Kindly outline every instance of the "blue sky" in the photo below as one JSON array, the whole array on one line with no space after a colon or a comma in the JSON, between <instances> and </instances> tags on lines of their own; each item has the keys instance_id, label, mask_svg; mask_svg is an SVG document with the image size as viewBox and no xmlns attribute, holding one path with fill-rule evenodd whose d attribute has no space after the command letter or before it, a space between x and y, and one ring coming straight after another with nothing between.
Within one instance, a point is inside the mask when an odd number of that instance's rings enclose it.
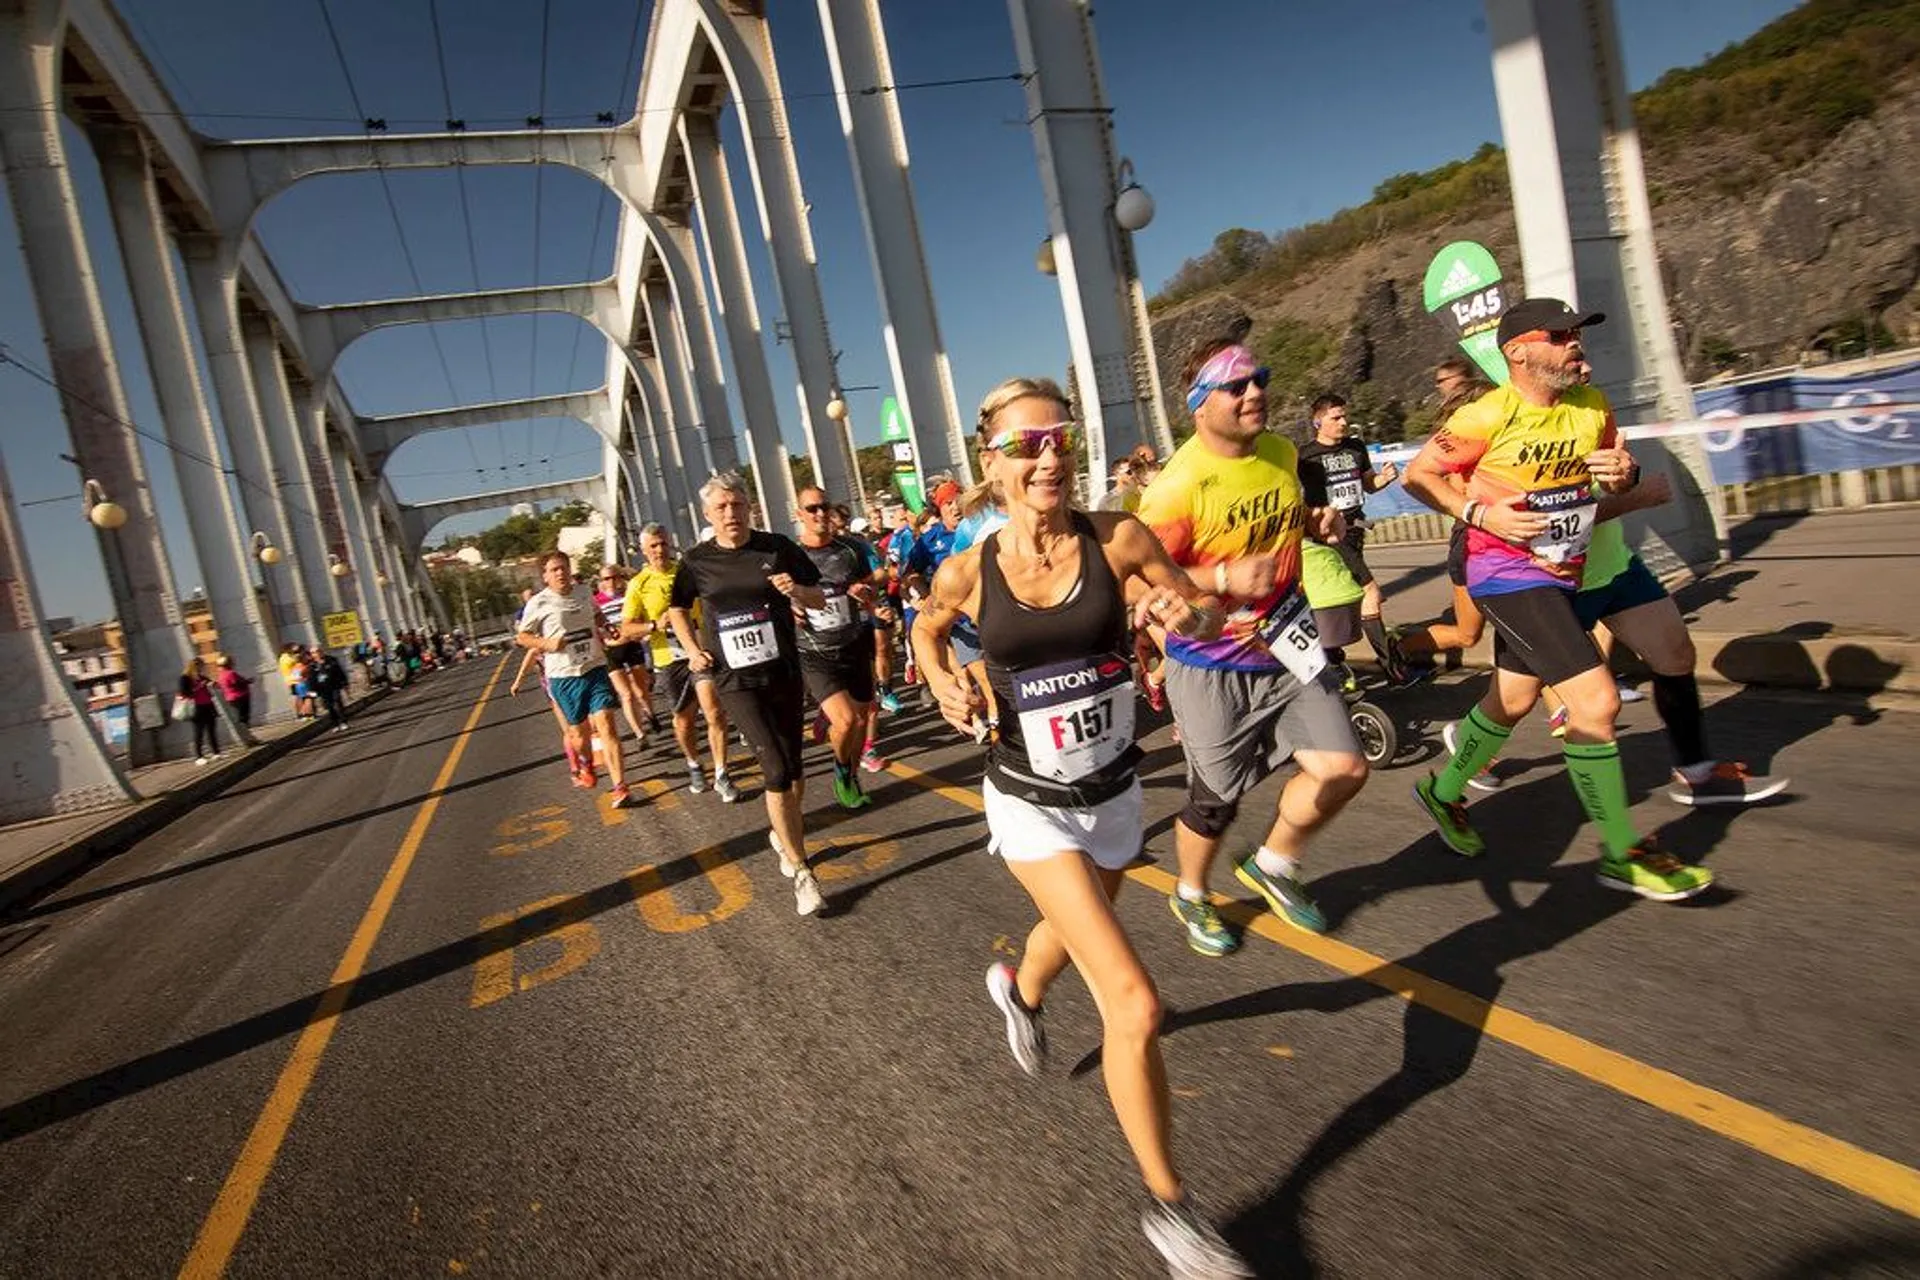
<instances>
[{"instance_id":1,"label":"blue sky","mask_svg":"<svg viewBox=\"0 0 1920 1280\"><path fill-rule=\"evenodd\" d=\"M1383 177L1460 158L1499 133L1480 0L1380 0L1364 7L1252 0L1102 0L1096 32L1119 144L1159 206L1135 247L1150 291L1231 225L1276 232L1364 200ZM1045 218L1020 86L1010 83L901 91L923 237L963 417L988 387L1013 372L1063 374L1067 356L1056 286L1031 266ZM211 137L355 132L353 103L315 0L121 0L122 13L198 128ZM513 168L464 174L475 248L470 256L455 173L395 173L388 179L413 266L429 292L598 278L612 263L613 197L571 170ZM440 0L440 27L454 116L516 122L543 109L549 124L587 123L597 111L630 111L639 69L625 58L637 8L623 0ZM391 413L599 385L604 357L598 336L565 316L385 330L358 342L339 373L361 413ZM787 0L769 6L842 378L848 384L888 384L875 293L814 4ZM314 304L408 295L413 279L376 176L338 175L303 182L264 211L258 228L295 297ZM584 427L544 420L438 434L404 445L388 469L404 502L597 471L595 440ZM446 116L428 0L328 0L361 105L399 131L423 129ZM1011 74L1017 69L1006 8L999 0L883 0L898 83ZM1633 87L1736 41L1794 6L1790 0L1615 0ZM0 367L4 454L17 501L35 502L76 492L56 399L16 370ZM29 505L21 511L43 605L50 615L99 616L108 600L90 538L77 538L78 501ZM70 129L82 208L135 421L158 434L160 427L93 163ZM45 351L7 209L0 259L0 341L44 369ZM145 450L180 592L200 582L165 449ZM736 120L725 122L744 223L756 234ZM764 251L749 243L763 316L779 314ZM857 438L874 439L880 392L852 396ZM794 384L788 351L769 345L776 386ZM491 514L448 523L440 534L492 524ZM795 452L801 441L790 410L781 428Z\"/></svg>"}]
</instances>

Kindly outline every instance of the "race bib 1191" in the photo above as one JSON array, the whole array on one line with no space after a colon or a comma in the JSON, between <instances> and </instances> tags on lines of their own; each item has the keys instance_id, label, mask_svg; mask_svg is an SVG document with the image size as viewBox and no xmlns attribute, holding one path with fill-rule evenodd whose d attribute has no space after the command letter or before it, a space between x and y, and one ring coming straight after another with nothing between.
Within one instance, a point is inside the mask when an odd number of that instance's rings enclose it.
<instances>
[{"instance_id":1,"label":"race bib 1191","mask_svg":"<svg viewBox=\"0 0 1920 1280\"><path fill-rule=\"evenodd\" d=\"M780 657L778 637L769 609L763 607L729 614L716 614L716 625L723 657L729 670L738 670L773 662Z\"/></svg>"}]
</instances>

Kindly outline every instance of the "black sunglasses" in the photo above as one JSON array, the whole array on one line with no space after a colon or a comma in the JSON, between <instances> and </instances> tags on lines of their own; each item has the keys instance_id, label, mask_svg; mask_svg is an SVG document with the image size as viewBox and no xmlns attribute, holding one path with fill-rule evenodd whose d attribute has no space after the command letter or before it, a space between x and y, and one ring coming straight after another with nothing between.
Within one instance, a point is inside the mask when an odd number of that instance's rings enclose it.
<instances>
[{"instance_id":1,"label":"black sunglasses","mask_svg":"<svg viewBox=\"0 0 1920 1280\"><path fill-rule=\"evenodd\" d=\"M1244 394L1249 384L1264 390L1268 385L1270 378L1270 370L1262 366L1250 375L1224 382L1214 384L1214 389L1227 392L1231 396L1237 398Z\"/></svg>"},{"instance_id":2,"label":"black sunglasses","mask_svg":"<svg viewBox=\"0 0 1920 1280\"><path fill-rule=\"evenodd\" d=\"M817 514L831 510L830 504L822 503L802 505L801 510L810 514Z\"/></svg>"}]
</instances>

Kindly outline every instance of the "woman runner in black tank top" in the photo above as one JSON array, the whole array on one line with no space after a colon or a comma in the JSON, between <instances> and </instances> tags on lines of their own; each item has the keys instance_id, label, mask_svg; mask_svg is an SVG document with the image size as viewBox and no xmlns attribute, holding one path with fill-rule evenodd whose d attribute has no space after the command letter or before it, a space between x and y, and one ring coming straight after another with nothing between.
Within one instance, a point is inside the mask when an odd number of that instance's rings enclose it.
<instances>
[{"instance_id":1,"label":"woman runner in black tank top","mask_svg":"<svg viewBox=\"0 0 1920 1280\"><path fill-rule=\"evenodd\" d=\"M989 750L988 771L999 791L1043 806L1091 806L1118 795L1132 785L1140 752L1133 740L1133 689L1126 652L1131 632L1126 605L1088 517L1075 511L1070 518L1079 543L1080 576L1062 603L1044 608L1014 599L998 566L998 531L983 542L980 559L980 612L977 621L989 682L1000 713L997 735Z\"/></svg>"},{"instance_id":2,"label":"woman runner in black tank top","mask_svg":"<svg viewBox=\"0 0 1920 1280\"><path fill-rule=\"evenodd\" d=\"M982 468L1007 496L1008 523L978 546L948 558L938 570L910 637L919 666L949 723L970 737L988 710L959 667L948 637L959 616L976 619L998 715L982 790L991 852L999 854L1041 911L1017 967L996 963L987 971L987 991L1002 1013L1014 1059L1027 1074L1039 1074L1046 1054L1039 1009L1050 985L1073 961L1094 994L1103 1024L1103 1065L1109 1095L1151 1197L1141 1217L1144 1232L1177 1274L1219 1276L1251 1274L1190 1202L1170 1151L1170 1098L1157 1038L1162 1011L1152 982L1111 907L1127 865L1139 855L1144 824L1133 733L1134 693L1124 647L1128 631L1127 586L1140 590L1134 617L1183 635L1217 636L1221 619L1144 524L1125 512L1078 513L1070 508L1073 430L1067 398L1050 380L1013 379L990 392L978 418ZM1035 1219L1036 1248L1050 1228Z\"/></svg>"}]
</instances>

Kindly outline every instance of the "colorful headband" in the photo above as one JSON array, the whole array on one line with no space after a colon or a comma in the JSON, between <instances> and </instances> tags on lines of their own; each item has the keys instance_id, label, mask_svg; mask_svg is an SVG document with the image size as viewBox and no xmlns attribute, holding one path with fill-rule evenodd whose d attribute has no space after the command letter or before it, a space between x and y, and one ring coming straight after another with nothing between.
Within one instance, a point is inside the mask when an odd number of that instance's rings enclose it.
<instances>
[{"instance_id":1,"label":"colorful headband","mask_svg":"<svg viewBox=\"0 0 1920 1280\"><path fill-rule=\"evenodd\" d=\"M1224 348L1211 357L1198 373L1187 394L1187 405L1190 412L1197 411L1212 391L1221 385L1253 374L1258 367L1257 360L1245 346L1233 345Z\"/></svg>"}]
</instances>

